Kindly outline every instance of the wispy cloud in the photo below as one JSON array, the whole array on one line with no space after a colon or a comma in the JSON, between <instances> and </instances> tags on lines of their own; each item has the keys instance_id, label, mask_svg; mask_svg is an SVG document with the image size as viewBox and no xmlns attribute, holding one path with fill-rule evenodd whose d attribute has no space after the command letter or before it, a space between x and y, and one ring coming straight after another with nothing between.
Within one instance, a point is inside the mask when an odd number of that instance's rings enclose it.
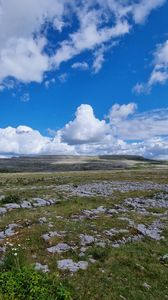
<instances>
[{"instance_id":1,"label":"wispy cloud","mask_svg":"<svg viewBox=\"0 0 168 300\"><path fill-rule=\"evenodd\" d=\"M156 46L156 49L153 54L153 59L152 66L153 64L153 69L151 73L147 82L145 83L138 83L134 86L133 91L134 92L138 94L145 93L149 93L154 85L159 84L165 84L168 80L168 40L165 41L165 42Z\"/></svg>"}]
</instances>

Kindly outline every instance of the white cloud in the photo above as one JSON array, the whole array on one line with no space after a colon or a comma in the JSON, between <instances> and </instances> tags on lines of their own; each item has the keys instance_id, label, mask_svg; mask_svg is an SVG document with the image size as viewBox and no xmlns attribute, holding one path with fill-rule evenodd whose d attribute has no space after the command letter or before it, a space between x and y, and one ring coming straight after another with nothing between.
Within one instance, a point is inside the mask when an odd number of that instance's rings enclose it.
<instances>
[{"instance_id":1,"label":"white cloud","mask_svg":"<svg viewBox=\"0 0 168 300\"><path fill-rule=\"evenodd\" d=\"M53 63L58 67L62 64L60 63L67 61L71 59L75 56L87 50L94 50L94 48L102 44L103 43L107 42L113 38L116 38L126 34L129 32L130 27L127 21L120 21L113 27L112 28L106 27L99 29L97 28L97 24L95 24L92 20L85 26L81 25L80 29L76 32L70 35L70 39L62 42L61 47L57 50L55 55L53 58Z\"/></svg>"},{"instance_id":2,"label":"white cloud","mask_svg":"<svg viewBox=\"0 0 168 300\"><path fill-rule=\"evenodd\" d=\"M68 78L68 74L66 73L62 73L64 74L59 75L58 78L60 82L65 83L66 82Z\"/></svg>"},{"instance_id":3,"label":"white cloud","mask_svg":"<svg viewBox=\"0 0 168 300\"><path fill-rule=\"evenodd\" d=\"M77 109L74 120L69 122L61 129L55 132L55 137L51 138L41 135L40 132L29 127L25 126L18 126L17 128L9 127L0 129L0 155L19 155L23 154L27 155L34 154L80 154L84 155L113 154L132 154L143 155L147 157L154 157L167 158L168 148L168 109L156 110L138 114L136 112L137 107L135 103L131 103L124 105L117 104L113 105L108 115L108 120L100 120L94 115L93 108L89 105L82 105Z\"/></svg>"},{"instance_id":4,"label":"white cloud","mask_svg":"<svg viewBox=\"0 0 168 300\"><path fill-rule=\"evenodd\" d=\"M49 80L44 81L44 84L46 88L49 88L50 85L54 85L56 83L56 79L54 78L52 78Z\"/></svg>"},{"instance_id":5,"label":"white cloud","mask_svg":"<svg viewBox=\"0 0 168 300\"><path fill-rule=\"evenodd\" d=\"M108 116L110 120L111 123L116 122L120 122L125 119L127 119L128 116L134 114L137 108L137 105L134 103L130 103L126 105L124 103L123 105L115 104L113 105Z\"/></svg>"},{"instance_id":6,"label":"white cloud","mask_svg":"<svg viewBox=\"0 0 168 300\"><path fill-rule=\"evenodd\" d=\"M76 69L83 70L84 71L89 69L89 66L87 62L77 62L72 65L72 69Z\"/></svg>"},{"instance_id":7,"label":"white cloud","mask_svg":"<svg viewBox=\"0 0 168 300\"><path fill-rule=\"evenodd\" d=\"M154 57L152 65L153 65L153 69L147 82L148 83L140 83L136 84L133 90L135 93L140 94L145 92L146 93L150 92L153 86L157 84L165 84L168 80L168 41L167 39L164 43L157 45L156 49L153 54L153 58Z\"/></svg>"},{"instance_id":8,"label":"white cloud","mask_svg":"<svg viewBox=\"0 0 168 300\"><path fill-rule=\"evenodd\" d=\"M64 141L70 144L95 143L93 142L100 141L104 136L109 128L105 121L103 120L101 121L95 117L93 110L93 109L90 105L86 105L82 104L77 110L75 115L75 119L67 124L65 126L60 132L63 141Z\"/></svg>"},{"instance_id":9,"label":"white cloud","mask_svg":"<svg viewBox=\"0 0 168 300\"><path fill-rule=\"evenodd\" d=\"M138 83L133 87L132 92L138 95L142 94L142 93L146 92L145 87L143 83Z\"/></svg>"},{"instance_id":10,"label":"white cloud","mask_svg":"<svg viewBox=\"0 0 168 300\"><path fill-rule=\"evenodd\" d=\"M47 55L42 53L44 47L46 43L45 39L34 40L32 38L28 39L13 39L9 40L5 48L2 49L0 53L0 81L7 77L11 76L20 81L27 83L31 81L40 82L43 80L43 74L49 67L49 61Z\"/></svg>"},{"instance_id":11,"label":"white cloud","mask_svg":"<svg viewBox=\"0 0 168 300\"><path fill-rule=\"evenodd\" d=\"M0 129L0 153L3 154L11 153L18 154L38 154L48 140L48 138L46 138L42 137L40 133L26 126L20 126L17 128L8 127L4 129Z\"/></svg>"},{"instance_id":12,"label":"white cloud","mask_svg":"<svg viewBox=\"0 0 168 300\"><path fill-rule=\"evenodd\" d=\"M74 146L70 146L67 144L60 141L60 138L58 134L54 139L42 136L38 131L26 126L20 126L16 128L10 127L9 127L2 129L0 129L0 154L12 154L19 155L23 154L27 155L52 153L57 154L75 154Z\"/></svg>"},{"instance_id":13,"label":"white cloud","mask_svg":"<svg viewBox=\"0 0 168 300\"><path fill-rule=\"evenodd\" d=\"M0 5L0 67L0 89L3 90L3 81L10 77L24 83L35 82L42 82L44 78L45 73L51 70L59 68L62 63L69 60L85 51L90 51L93 56L100 47L104 46L104 51L116 41L129 32L134 23L130 17L131 15L136 23L142 23L147 17L152 10L164 4L165 0L152 0L148 1L144 0L134 1L129 0L125 1L111 0L92 0L88 1L68 0L40 0L36 1L32 0L1 0ZM97 73L102 65L104 58L102 53L98 53L94 62L93 68ZM46 32L49 24L53 26L56 38L58 31L60 36L58 42L57 38L50 41ZM46 49L50 49L52 41L53 52L49 55ZM61 33L67 25L67 36ZM76 20L77 28L72 27L73 20Z\"/></svg>"},{"instance_id":14,"label":"white cloud","mask_svg":"<svg viewBox=\"0 0 168 300\"><path fill-rule=\"evenodd\" d=\"M105 59L104 58L104 53L103 49L100 48L98 51L96 51L94 60L93 65L92 67L95 74L98 73L101 69L103 65Z\"/></svg>"},{"instance_id":15,"label":"white cloud","mask_svg":"<svg viewBox=\"0 0 168 300\"><path fill-rule=\"evenodd\" d=\"M158 45L156 50L154 53L154 58L153 65L154 63L154 68L149 79L148 84L150 86L152 86L157 83L164 84L168 79L168 40L167 40L162 44Z\"/></svg>"},{"instance_id":16,"label":"white cloud","mask_svg":"<svg viewBox=\"0 0 168 300\"><path fill-rule=\"evenodd\" d=\"M24 93L20 98L21 102L29 102L30 100L30 94L28 93Z\"/></svg>"},{"instance_id":17,"label":"white cloud","mask_svg":"<svg viewBox=\"0 0 168 300\"><path fill-rule=\"evenodd\" d=\"M137 107L135 103L131 103L127 105L114 105L110 111L109 116L111 127L113 131L114 136L119 137L125 140L147 140L156 137L164 136L164 137L168 136L168 109L154 110L144 113L139 114L135 113Z\"/></svg>"},{"instance_id":18,"label":"white cloud","mask_svg":"<svg viewBox=\"0 0 168 300\"><path fill-rule=\"evenodd\" d=\"M1 66L0 71L0 81L2 82L8 76L25 83L33 81L37 82L41 82L43 79L44 72L50 69L49 59L48 55L44 54L43 51L48 42L45 38L45 36L40 34L42 27L46 21L51 21L53 22L57 19L61 19L65 8L63 3L66 1L44 0L35 1L31 0L20 1L22 0L8 0L4 1L1 1L0 6L0 63Z\"/></svg>"},{"instance_id":19,"label":"white cloud","mask_svg":"<svg viewBox=\"0 0 168 300\"><path fill-rule=\"evenodd\" d=\"M143 1L139 1L139 3L133 5L132 10L133 8L133 16L136 23L143 23L151 12L153 10L163 5L166 1L167 0L141 0Z\"/></svg>"}]
</instances>

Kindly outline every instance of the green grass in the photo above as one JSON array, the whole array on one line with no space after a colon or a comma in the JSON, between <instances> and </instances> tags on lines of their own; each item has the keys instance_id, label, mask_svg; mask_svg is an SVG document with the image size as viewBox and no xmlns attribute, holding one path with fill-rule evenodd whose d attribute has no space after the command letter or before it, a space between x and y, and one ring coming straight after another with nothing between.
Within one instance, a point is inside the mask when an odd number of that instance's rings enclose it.
<instances>
[{"instance_id":1,"label":"green grass","mask_svg":"<svg viewBox=\"0 0 168 300\"><path fill-rule=\"evenodd\" d=\"M60 203L50 206L28 209L13 210L0 217L0 231L5 229L11 222L22 226L16 230L17 234L0 242L0 246L6 245L8 249L4 258L4 264L1 268L0 279L0 300L35 299L43 300L47 299L100 300L118 300L122 299L133 300L153 300L168 299L168 266L160 262L160 257L168 253L168 220L164 220L165 228L164 235L165 239L157 242L148 238L136 243L129 243L116 249L111 247L101 248L95 245L88 247L83 257L79 257L80 249L80 234L84 233L94 236L99 235L102 241L106 239L103 232L112 228L121 229L127 229L134 235L134 230L128 227L128 222L119 220L119 217L129 217L137 223L150 224L156 220L156 216L147 216L133 212L125 213L109 216L102 213L95 219L73 220L73 215L81 215L84 209L91 209L103 206L110 208L114 208L116 204L122 204L125 198L142 196L146 198L154 196L155 191L138 191L123 193L117 192L106 198L100 197L67 197L55 189L56 185L69 183L80 184L89 182L118 180L123 181L151 181L161 183L168 183L167 170L143 170L137 170L98 172L80 172L36 174L0 174L1 195L6 195L2 203L19 202L23 199L31 199L35 197L51 198L60 200ZM96 259L95 263L90 262L87 270L78 272L72 275L67 271L58 271L57 266L57 259L70 258L74 261ZM52 255L47 252L46 248L55 245L60 242L64 242L79 247L65 253ZM46 242L41 238L42 234L55 230L67 232L65 237L55 237ZM39 273L33 269L36 262L47 264L51 272L47 274ZM165 213L165 209L157 209L149 208L148 212ZM37 221L42 217L46 217L47 223L41 224ZM124 235L116 234L110 241L119 239ZM47 227L50 222L53 227ZM13 254L17 252L17 257ZM149 284L149 288L144 286ZM32 289L30 293L30 284Z\"/></svg>"}]
</instances>

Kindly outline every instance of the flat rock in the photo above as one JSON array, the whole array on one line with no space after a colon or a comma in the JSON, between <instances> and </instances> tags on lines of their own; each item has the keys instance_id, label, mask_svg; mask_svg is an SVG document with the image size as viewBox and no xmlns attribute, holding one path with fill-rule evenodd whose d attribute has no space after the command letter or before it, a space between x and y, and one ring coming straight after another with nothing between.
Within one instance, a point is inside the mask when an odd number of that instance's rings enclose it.
<instances>
[{"instance_id":1,"label":"flat rock","mask_svg":"<svg viewBox=\"0 0 168 300\"><path fill-rule=\"evenodd\" d=\"M68 250L72 249L68 244L64 243L60 243L55 246L47 248L47 251L54 254L55 253L61 254L59 253L70 251Z\"/></svg>"},{"instance_id":2,"label":"flat rock","mask_svg":"<svg viewBox=\"0 0 168 300\"><path fill-rule=\"evenodd\" d=\"M0 207L0 215L2 215L6 213L7 212L7 208L3 207Z\"/></svg>"},{"instance_id":3,"label":"flat rock","mask_svg":"<svg viewBox=\"0 0 168 300\"><path fill-rule=\"evenodd\" d=\"M31 202L25 200L25 201L22 202L20 206L22 207L20 208L27 209L31 209L32 207L32 206Z\"/></svg>"},{"instance_id":4,"label":"flat rock","mask_svg":"<svg viewBox=\"0 0 168 300\"><path fill-rule=\"evenodd\" d=\"M42 224L47 223L47 218L46 217L42 217L38 219L39 223Z\"/></svg>"},{"instance_id":5,"label":"flat rock","mask_svg":"<svg viewBox=\"0 0 168 300\"><path fill-rule=\"evenodd\" d=\"M44 272L45 273L49 272L49 270L48 265L43 265L39 263L36 263L35 266L35 270Z\"/></svg>"},{"instance_id":6,"label":"flat rock","mask_svg":"<svg viewBox=\"0 0 168 300\"><path fill-rule=\"evenodd\" d=\"M58 231L51 231L47 233L42 235L42 238L46 241L47 241L53 237L64 237L66 232L64 231L56 232Z\"/></svg>"},{"instance_id":7,"label":"flat rock","mask_svg":"<svg viewBox=\"0 0 168 300\"><path fill-rule=\"evenodd\" d=\"M1 241L5 238L5 234L4 231L1 231L0 234L0 241Z\"/></svg>"},{"instance_id":8,"label":"flat rock","mask_svg":"<svg viewBox=\"0 0 168 300\"><path fill-rule=\"evenodd\" d=\"M50 204L47 200L40 198L34 198L33 201L34 199L33 205L34 207L38 207L50 205Z\"/></svg>"},{"instance_id":9,"label":"flat rock","mask_svg":"<svg viewBox=\"0 0 168 300\"><path fill-rule=\"evenodd\" d=\"M108 182L110 181L104 181L100 182L95 182L87 184L82 184L74 187L74 185L73 184L69 184L61 185L57 187L57 190L65 192L67 192L72 195L87 197L100 195L99 196L107 197L109 196L115 191L125 192L142 190L147 191L149 190L168 191L168 185L166 184L161 184L150 182L144 182L114 181Z\"/></svg>"},{"instance_id":10,"label":"flat rock","mask_svg":"<svg viewBox=\"0 0 168 300\"><path fill-rule=\"evenodd\" d=\"M113 228L109 230L106 230L104 231L105 235L110 236L110 237L114 236L118 234L122 234L127 233L130 231L126 229L117 229Z\"/></svg>"},{"instance_id":11,"label":"flat rock","mask_svg":"<svg viewBox=\"0 0 168 300\"><path fill-rule=\"evenodd\" d=\"M94 243L95 242L95 238L93 236L85 234L80 234L81 244L83 246L90 245Z\"/></svg>"},{"instance_id":12,"label":"flat rock","mask_svg":"<svg viewBox=\"0 0 168 300\"><path fill-rule=\"evenodd\" d=\"M15 229L20 227L22 227L17 224L13 223L14 224L9 224L7 228L4 233L5 235L5 237L10 237L16 234L14 229Z\"/></svg>"},{"instance_id":13,"label":"flat rock","mask_svg":"<svg viewBox=\"0 0 168 300\"><path fill-rule=\"evenodd\" d=\"M77 272L79 270L86 270L88 266L88 262L84 261L75 262L71 259L66 259L62 260L59 260L57 263L58 269L63 270L68 270L73 273L73 272Z\"/></svg>"},{"instance_id":14,"label":"flat rock","mask_svg":"<svg viewBox=\"0 0 168 300\"><path fill-rule=\"evenodd\" d=\"M153 239L158 241L162 239L161 233L162 233L163 226L161 222L158 220L154 222L150 225L138 224L136 227L136 228L142 235L147 236Z\"/></svg>"},{"instance_id":15,"label":"flat rock","mask_svg":"<svg viewBox=\"0 0 168 300\"><path fill-rule=\"evenodd\" d=\"M7 204L6 204L3 206L9 210L12 209L19 209L21 206L19 204L15 203L9 203Z\"/></svg>"}]
</instances>

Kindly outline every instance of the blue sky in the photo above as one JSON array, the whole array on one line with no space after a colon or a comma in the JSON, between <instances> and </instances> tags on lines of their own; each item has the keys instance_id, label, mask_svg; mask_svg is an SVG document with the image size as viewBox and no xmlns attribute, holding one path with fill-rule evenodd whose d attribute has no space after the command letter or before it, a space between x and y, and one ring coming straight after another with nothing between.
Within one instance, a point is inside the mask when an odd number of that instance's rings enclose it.
<instances>
[{"instance_id":1,"label":"blue sky","mask_svg":"<svg viewBox=\"0 0 168 300\"><path fill-rule=\"evenodd\" d=\"M0 45L0 99L1 103L0 116L0 155L17 154L100 154L123 153L144 155L148 157L168 158L168 28L168 0L128 0L124 1L108 0L73 1L69 0L39 0L37 4L30 0L8 0L0 2Z\"/></svg>"}]
</instances>

